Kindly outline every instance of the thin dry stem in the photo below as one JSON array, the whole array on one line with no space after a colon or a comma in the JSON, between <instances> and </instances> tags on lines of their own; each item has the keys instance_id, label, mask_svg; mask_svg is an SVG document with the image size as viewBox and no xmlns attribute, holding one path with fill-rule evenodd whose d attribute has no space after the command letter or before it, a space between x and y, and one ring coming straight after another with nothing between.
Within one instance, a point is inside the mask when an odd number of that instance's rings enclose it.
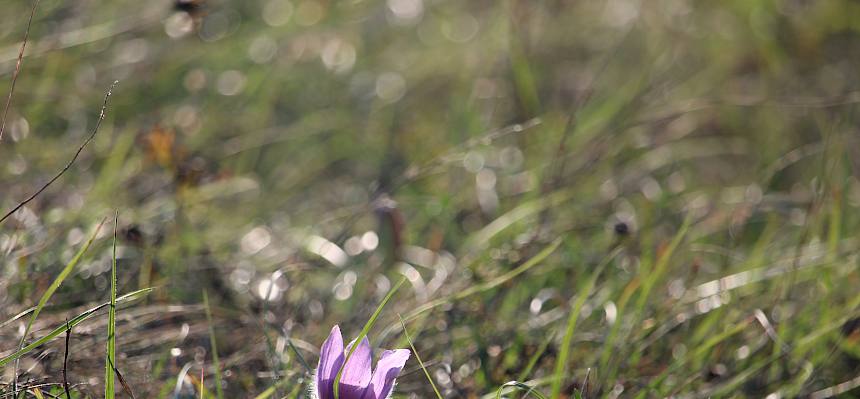
<instances>
[{"instance_id":1,"label":"thin dry stem","mask_svg":"<svg viewBox=\"0 0 860 399\"><path fill-rule=\"evenodd\" d=\"M0 219L0 224L1 224L17 211L34 199L64 174L74 163L86 145L94 138L100 127L101 123L104 118L109 99L112 94L112 91L118 82L119 81L114 81L109 88L104 98L103 104L98 118L95 127L92 132L84 142L80 146L71 160L67 163L63 169L58 172L55 176L34 193L5 214Z\"/></svg>"},{"instance_id":2,"label":"thin dry stem","mask_svg":"<svg viewBox=\"0 0 860 399\"><path fill-rule=\"evenodd\" d=\"M12 76L11 85L6 101L2 117L0 121L0 141L2 139L6 124L7 117L16 83L19 75L27 42L28 42L31 25L39 2L39 0L35 0L31 10L26 29L25 34L19 53L14 71Z\"/></svg>"}]
</instances>

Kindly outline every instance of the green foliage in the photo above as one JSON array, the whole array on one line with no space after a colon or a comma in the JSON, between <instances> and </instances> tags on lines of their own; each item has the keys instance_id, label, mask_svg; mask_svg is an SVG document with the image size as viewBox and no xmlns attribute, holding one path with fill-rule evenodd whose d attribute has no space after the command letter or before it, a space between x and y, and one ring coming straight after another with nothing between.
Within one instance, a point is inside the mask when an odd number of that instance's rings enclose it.
<instances>
[{"instance_id":1,"label":"green foliage","mask_svg":"<svg viewBox=\"0 0 860 399\"><path fill-rule=\"evenodd\" d=\"M59 383L66 319L73 328L68 372L75 397L114 392L115 365L139 397L199 397L204 385L219 387L203 397L306 397L318 350L333 323L350 332L379 322L372 342L380 348L420 348L398 381L395 397L768 397L854 396L860 356L859 238L860 210L858 112L860 58L850 50L860 45L860 6L854 1L566 1L290 0L158 2L39 1L0 146L0 215L13 209L62 169L95 127L108 84L121 79L99 132L60 178L0 225L0 397L10 394L16 360L20 392L32 397L35 383ZM9 87L33 2L5 2L0 40L3 87ZM95 227L117 208L123 213L112 248ZM38 386L45 397L64 395L53 386ZM200 370L214 370L214 381L200 381ZM386 295L405 276L396 297Z\"/></svg>"},{"instance_id":2,"label":"green foliage","mask_svg":"<svg viewBox=\"0 0 860 399\"><path fill-rule=\"evenodd\" d=\"M7 365L8 363L17 359L48 342L67 331L67 326L71 329L106 307L111 307L109 302L89 309L57 327L39 339L27 345L23 348L11 354L0 359L0 367ZM116 299L116 303L122 303L137 299L142 295L149 293L153 290L150 288L135 291L121 296Z\"/></svg>"}]
</instances>

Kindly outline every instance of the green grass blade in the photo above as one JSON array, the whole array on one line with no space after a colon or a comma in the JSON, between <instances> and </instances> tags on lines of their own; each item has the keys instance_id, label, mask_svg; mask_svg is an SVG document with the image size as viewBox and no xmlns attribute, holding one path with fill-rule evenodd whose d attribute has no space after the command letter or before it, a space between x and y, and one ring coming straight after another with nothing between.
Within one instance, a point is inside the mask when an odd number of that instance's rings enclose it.
<instances>
[{"instance_id":1,"label":"green grass blade","mask_svg":"<svg viewBox=\"0 0 860 399\"><path fill-rule=\"evenodd\" d=\"M645 306L653 288L659 280L667 272L670 259L683 240L692 222L692 218L688 217L667 247L659 256L653 269L648 271L648 274L644 280L641 293L636 304L637 314L643 314Z\"/></svg>"},{"instance_id":2,"label":"green grass blade","mask_svg":"<svg viewBox=\"0 0 860 399\"><path fill-rule=\"evenodd\" d=\"M18 346L19 350L23 348L25 343L26 337L28 336L34 322L47 303L62 283L71 273L94 241L106 219L103 219L98 225L89 238L70 261L66 265L48 288L43 294L38 303L33 309L29 320L25 327L25 329ZM18 368L16 363L16 370Z\"/></svg>"},{"instance_id":3,"label":"green grass blade","mask_svg":"<svg viewBox=\"0 0 860 399\"><path fill-rule=\"evenodd\" d=\"M445 304L460 300L475 294L489 290L499 286L526 272L539 264L557 249L561 243L561 239L556 239L537 254L514 269L490 280L470 287L451 295L432 301L420 306L409 314L404 318L406 322L410 322L415 319L423 313ZM381 335L385 336L392 328L390 327Z\"/></svg>"},{"instance_id":4,"label":"green grass blade","mask_svg":"<svg viewBox=\"0 0 860 399\"><path fill-rule=\"evenodd\" d=\"M0 359L0 367L4 366L10 362L15 360L44 344L63 333L67 330L67 324L63 323L46 335L12 354ZM95 307L91 308L68 321L68 327L71 328L76 326L90 317L102 309L111 305L110 302L107 302ZM142 295L154 290L151 288L144 288L146 289L137 290L117 298L116 301L117 304L133 300Z\"/></svg>"},{"instance_id":5,"label":"green grass blade","mask_svg":"<svg viewBox=\"0 0 860 399\"><path fill-rule=\"evenodd\" d=\"M398 314L403 330L405 336L419 364L427 379L430 383L438 399L444 399L436 386L434 381L427 370L417 351L409 334L404 321L402 317Z\"/></svg>"},{"instance_id":6,"label":"green grass blade","mask_svg":"<svg viewBox=\"0 0 860 399\"><path fill-rule=\"evenodd\" d=\"M224 399L223 392L221 370L214 328L208 296L207 292L204 289L203 296L205 309L208 325L209 323L209 331L212 356L214 364L216 393L218 399Z\"/></svg>"},{"instance_id":7,"label":"green grass blade","mask_svg":"<svg viewBox=\"0 0 860 399\"><path fill-rule=\"evenodd\" d=\"M363 338L366 337L370 330L373 326L385 306L404 283L407 279L404 277L389 291L366 323L358 336L354 340L355 344L350 349L333 382L334 399L339 399L339 383L342 377L344 367L355 351Z\"/></svg>"},{"instance_id":8,"label":"green grass blade","mask_svg":"<svg viewBox=\"0 0 860 399\"><path fill-rule=\"evenodd\" d=\"M14 322L21 319L30 314L34 311L36 307L32 305L32 307L26 309L20 312L9 319L6 320L2 322L0 322L0 329L1 329Z\"/></svg>"},{"instance_id":9,"label":"green grass blade","mask_svg":"<svg viewBox=\"0 0 860 399\"><path fill-rule=\"evenodd\" d=\"M564 375L570 352L571 344L579 314L588 297L589 297L595 285L598 278L603 270L620 251L620 247L608 255L593 272L583 289L578 295L568 318L565 334L563 338L558 359L555 366L554 375L550 398L557 399L561 396L562 385L564 381Z\"/></svg>"},{"instance_id":10,"label":"green grass blade","mask_svg":"<svg viewBox=\"0 0 860 399\"><path fill-rule=\"evenodd\" d=\"M293 342L292 338L287 338L287 343L290 348L291 349L301 365L303 366L308 375L313 373L313 369L307 362L296 347Z\"/></svg>"},{"instance_id":11,"label":"green grass blade","mask_svg":"<svg viewBox=\"0 0 860 399\"><path fill-rule=\"evenodd\" d=\"M115 380L114 369L116 366L116 338L115 334L116 314L116 297L117 285L116 250L118 215L118 211L115 215L114 234L112 252L111 279L110 284L109 321L108 319L105 369L105 399L113 399L115 395Z\"/></svg>"},{"instance_id":12,"label":"green grass blade","mask_svg":"<svg viewBox=\"0 0 860 399\"><path fill-rule=\"evenodd\" d=\"M534 369L541 357L547 350L550 344L554 340L555 336L554 332L550 332L541 344L540 346L530 358L528 362L518 376L517 380L523 380L527 379Z\"/></svg>"},{"instance_id":13,"label":"green grass blade","mask_svg":"<svg viewBox=\"0 0 860 399\"><path fill-rule=\"evenodd\" d=\"M36 319L47 303L62 283L70 274L94 241L97 235L105 221L104 218L90 236L88 240L78 251L75 255L66 265L59 275L55 279L42 296L37 305L33 310L30 319L25 327L25 331L20 343L19 348L23 347L24 341Z\"/></svg>"}]
</instances>

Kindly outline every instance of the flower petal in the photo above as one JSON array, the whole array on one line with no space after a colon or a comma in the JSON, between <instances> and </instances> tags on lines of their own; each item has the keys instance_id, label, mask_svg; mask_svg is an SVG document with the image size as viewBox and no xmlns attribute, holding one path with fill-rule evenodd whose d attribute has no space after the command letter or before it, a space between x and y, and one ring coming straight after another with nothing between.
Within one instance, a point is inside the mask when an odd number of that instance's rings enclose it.
<instances>
[{"instance_id":1,"label":"flower petal","mask_svg":"<svg viewBox=\"0 0 860 399\"><path fill-rule=\"evenodd\" d=\"M333 382L344 361L344 347L342 335L338 325L335 325L332 329L329 336L322 346L321 351L320 358L316 373L316 386L318 399L333 399Z\"/></svg>"},{"instance_id":2,"label":"flower petal","mask_svg":"<svg viewBox=\"0 0 860 399\"><path fill-rule=\"evenodd\" d=\"M361 399L371 379L372 373L371 369L372 359L371 347L366 336L358 345L354 352L345 365L339 386L339 399Z\"/></svg>"},{"instance_id":3,"label":"flower petal","mask_svg":"<svg viewBox=\"0 0 860 399\"><path fill-rule=\"evenodd\" d=\"M400 373L411 353L408 349L399 349L397 350L388 350L383 353L376 367L371 380L370 385L362 399L384 399L388 397L393 389L394 385L395 379Z\"/></svg>"}]
</instances>

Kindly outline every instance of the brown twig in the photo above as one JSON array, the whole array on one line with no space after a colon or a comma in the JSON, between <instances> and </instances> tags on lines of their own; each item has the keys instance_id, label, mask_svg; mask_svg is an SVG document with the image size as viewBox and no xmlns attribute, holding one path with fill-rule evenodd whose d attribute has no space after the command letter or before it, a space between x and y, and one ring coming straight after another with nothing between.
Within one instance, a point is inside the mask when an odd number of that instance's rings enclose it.
<instances>
[{"instance_id":1,"label":"brown twig","mask_svg":"<svg viewBox=\"0 0 860 399\"><path fill-rule=\"evenodd\" d=\"M137 399L136 398L132 391L130 386L127 382L124 377L118 369L114 365L108 357L108 361L110 366L114 372L120 383L123 389L123 391L133 399Z\"/></svg>"},{"instance_id":2,"label":"brown twig","mask_svg":"<svg viewBox=\"0 0 860 399\"><path fill-rule=\"evenodd\" d=\"M14 71L12 76L11 85L6 101L2 117L2 121L0 121L0 140L2 140L3 133L5 129L7 117L16 83L20 71L27 42L28 42L31 25L34 17L39 0L35 0L31 10L26 29L25 34L19 53Z\"/></svg>"},{"instance_id":3,"label":"brown twig","mask_svg":"<svg viewBox=\"0 0 860 399\"><path fill-rule=\"evenodd\" d=\"M67 399L71 399L70 390L67 378L67 365L69 352L71 331L71 327L67 319L66 324L65 350L64 354L62 374L63 378L63 385L65 393Z\"/></svg>"},{"instance_id":4,"label":"brown twig","mask_svg":"<svg viewBox=\"0 0 860 399\"><path fill-rule=\"evenodd\" d=\"M112 91L119 81L114 81L109 88L104 98L103 104L98 118L95 127L92 132L84 142L80 146L71 160L67 163L63 169L59 171L56 175L33 194L5 214L0 220L0 225L13 214L25 205L34 199L45 190L53 183L57 180L71 167L87 144L94 138L100 127L101 123L104 118L110 96L112 95Z\"/></svg>"}]
</instances>

